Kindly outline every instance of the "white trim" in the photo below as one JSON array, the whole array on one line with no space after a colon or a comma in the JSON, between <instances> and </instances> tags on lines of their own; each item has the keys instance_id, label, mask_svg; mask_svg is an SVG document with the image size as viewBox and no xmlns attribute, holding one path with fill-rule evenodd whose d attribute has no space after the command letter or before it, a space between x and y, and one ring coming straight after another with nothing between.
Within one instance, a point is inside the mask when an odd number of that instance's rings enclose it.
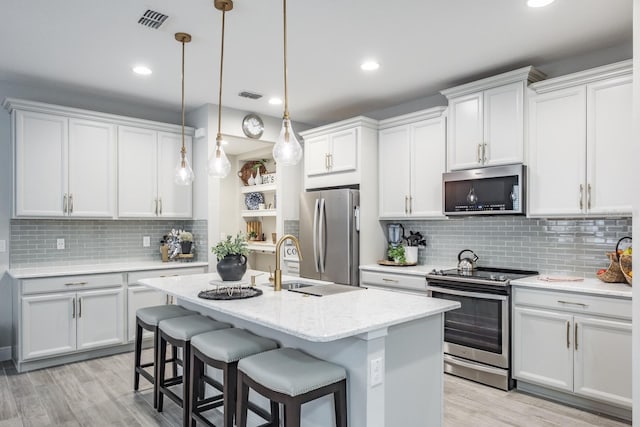
<instances>
[{"instance_id":1,"label":"white trim","mask_svg":"<svg viewBox=\"0 0 640 427\"><path fill-rule=\"evenodd\" d=\"M305 138L310 138L315 136L318 134L324 134L328 132L336 132L357 127L369 128L378 131L378 121L364 116L358 116L353 118L322 126L300 132L298 133Z\"/></svg>"},{"instance_id":2,"label":"white trim","mask_svg":"<svg viewBox=\"0 0 640 427\"><path fill-rule=\"evenodd\" d=\"M445 105L431 108L406 114L382 120L379 123L379 130L387 129L387 128L409 124L424 120L442 117L448 109Z\"/></svg>"},{"instance_id":3,"label":"white trim","mask_svg":"<svg viewBox=\"0 0 640 427\"><path fill-rule=\"evenodd\" d=\"M545 79L546 75L532 66L528 66L511 71L468 83L443 90L440 93L449 99L485 90L504 85L523 81L531 83Z\"/></svg>"},{"instance_id":4,"label":"white trim","mask_svg":"<svg viewBox=\"0 0 640 427\"><path fill-rule=\"evenodd\" d=\"M12 350L11 346L6 346L4 347L0 347L0 362L4 361L11 360Z\"/></svg>"},{"instance_id":5,"label":"white trim","mask_svg":"<svg viewBox=\"0 0 640 427\"><path fill-rule=\"evenodd\" d=\"M631 75L632 71L632 60L626 60L582 71L535 83L529 86L532 90L539 94L583 84L585 84L604 79L607 79L615 77Z\"/></svg>"}]
</instances>

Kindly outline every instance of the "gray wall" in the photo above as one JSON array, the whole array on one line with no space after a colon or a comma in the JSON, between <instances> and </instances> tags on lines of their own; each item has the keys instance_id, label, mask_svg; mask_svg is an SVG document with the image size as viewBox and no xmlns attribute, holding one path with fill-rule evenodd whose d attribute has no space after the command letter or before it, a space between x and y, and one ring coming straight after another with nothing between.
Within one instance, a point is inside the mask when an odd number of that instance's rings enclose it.
<instances>
[{"instance_id":1,"label":"gray wall","mask_svg":"<svg viewBox=\"0 0 640 427\"><path fill-rule=\"evenodd\" d=\"M459 251L466 248L473 250L480 258L478 262L482 266L536 270L545 274L561 273L593 278L598 268L606 268L609 264L605 252L613 252L619 239L623 237L632 235L632 218L556 219L532 219L514 216L492 216L423 221L402 221L407 236L409 231L420 232L426 238L427 246L419 248L419 263L444 267L455 267ZM384 221L384 225L393 221Z\"/></svg>"}]
</instances>

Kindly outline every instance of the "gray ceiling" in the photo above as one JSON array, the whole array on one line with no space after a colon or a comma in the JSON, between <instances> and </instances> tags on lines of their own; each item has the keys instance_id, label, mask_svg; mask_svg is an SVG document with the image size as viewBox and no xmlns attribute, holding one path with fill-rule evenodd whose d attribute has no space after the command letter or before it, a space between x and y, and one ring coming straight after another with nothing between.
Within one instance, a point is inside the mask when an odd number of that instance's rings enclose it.
<instances>
[{"instance_id":1,"label":"gray ceiling","mask_svg":"<svg viewBox=\"0 0 640 427\"><path fill-rule=\"evenodd\" d=\"M632 0L559 0L544 9L529 9L523 0L323 0L288 0L290 110L293 120L313 124L325 123L389 107L431 95L449 86L526 65L537 65L632 42ZM0 79L27 84L53 84L78 91L176 109L180 108L180 44L174 40L175 31L191 32L194 40L186 47L186 102L189 110L207 103L217 104L221 12L214 9L211 0L1 0ZM267 104L269 96L282 96L282 0L235 0L235 9L227 14L223 106L278 117L283 109ZM170 16L158 31L137 24L138 17L149 8ZM359 69L360 61L373 57L382 64L378 72L366 74ZM130 68L137 63L145 63L155 71L148 77L134 76ZM263 94L264 98L254 101L236 96L243 89Z\"/></svg>"}]
</instances>

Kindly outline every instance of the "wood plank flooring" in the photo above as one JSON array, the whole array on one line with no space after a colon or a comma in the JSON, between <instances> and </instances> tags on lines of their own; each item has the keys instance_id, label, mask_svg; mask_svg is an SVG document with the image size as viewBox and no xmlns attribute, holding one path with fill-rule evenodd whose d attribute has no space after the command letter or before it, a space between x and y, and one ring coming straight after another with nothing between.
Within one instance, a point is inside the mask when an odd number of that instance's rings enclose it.
<instances>
[{"instance_id":1,"label":"wood plank flooring","mask_svg":"<svg viewBox=\"0 0 640 427\"><path fill-rule=\"evenodd\" d=\"M133 352L21 374L16 372L11 362L3 362L0 366L0 427L45 426L154 426L171 427L181 425L182 412L174 403L165 398L164 413L157 413L152 406L152 389L149 383L141 378L141 390L137 393L132 391ZM628 426L627 423L600 416L514 391L506 392L481 385L452 376L445 375L444 427L556 426L569 427L587 426L610 427ZM145 350L143 360L150 360L151 351ZM214 416L212 422L221 425L222 418Z\"/></svg>"}]
</instances>

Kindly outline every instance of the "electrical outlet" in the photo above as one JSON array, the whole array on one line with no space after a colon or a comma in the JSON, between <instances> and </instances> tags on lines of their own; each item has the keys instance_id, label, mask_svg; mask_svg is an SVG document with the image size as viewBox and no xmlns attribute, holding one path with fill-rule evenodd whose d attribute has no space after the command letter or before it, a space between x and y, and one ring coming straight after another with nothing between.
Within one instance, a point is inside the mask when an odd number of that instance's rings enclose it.
<instances>
[{"instance_id":1,"label":"electrical outlet","mask_svg":"<svg viewBox=\"0 0 640 427\"><path fill-rule=\"evenodd\" d=\"M150 247L150 236L143 236L143 247Z\"/></svg>"},{"instance_id":2,"label":"electrical outlet","mask_svg":"<svg viewBox=\"0 0 640 427\"><path fill-rule=\"evenodd\" d=\"M2 253L6 252L7 249L6 240L0 240L0 253Z\"/></svg>"},{"instance_id":3,"label":"electrical outlet","mask_svg":"<svg viewBox=\"0 0 640 427\"><path fill-rule=\"evenodd\" d=\"M60 250L64 250L65 248L65 239L63 238L58 238L57 241L57 249Z\"/></svg>"},{"instance_id":4,"label":"electrical outlet","mask_svg":"<svg viewBox=\"0 0 640 427\"><path fill-rule=\"evenodd\" d=\"M373 386L379 385L383 383L384 369L383 358L381 357L370 360L370 385Z\"/></svg>"}]
</instances>

